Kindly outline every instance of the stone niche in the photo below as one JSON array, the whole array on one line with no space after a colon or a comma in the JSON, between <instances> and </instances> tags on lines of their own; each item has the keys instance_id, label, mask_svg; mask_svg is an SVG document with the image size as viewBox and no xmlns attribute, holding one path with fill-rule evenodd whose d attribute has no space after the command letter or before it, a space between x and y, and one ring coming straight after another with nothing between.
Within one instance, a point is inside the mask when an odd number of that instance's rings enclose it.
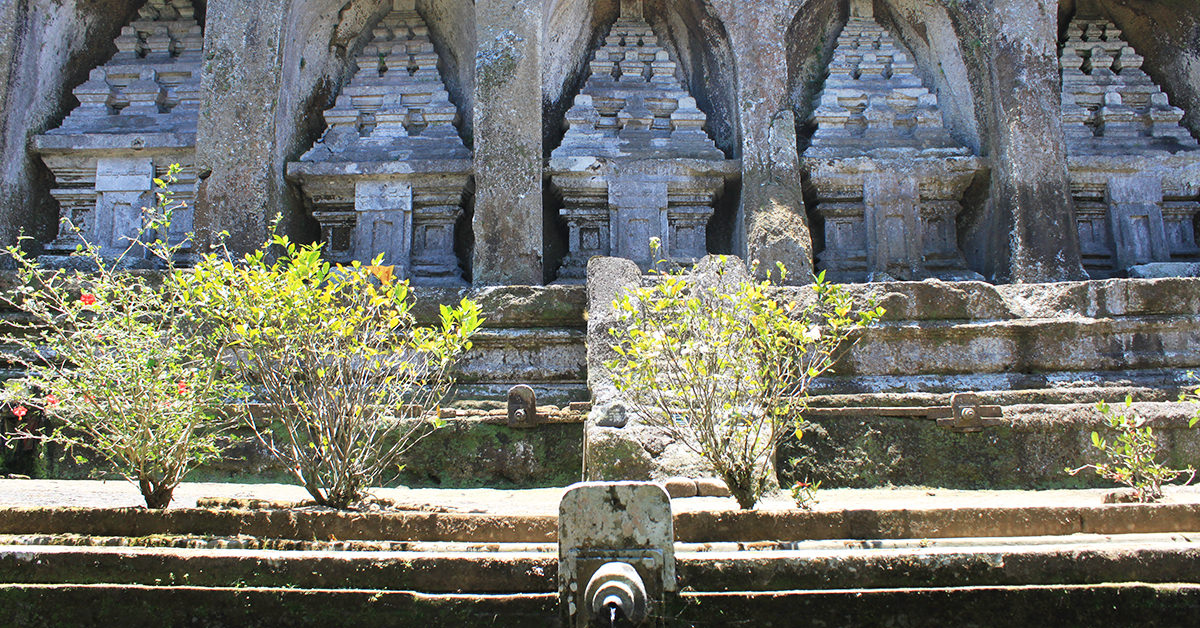
<instances>
[{"instance_id":1,"label":"stone niche","mask_svg":"<svg viewBox=\"0 0 1200 628\"><path fill-rule=\"evenodd\" d=\"M198 113L201 99L200 70L204 37L190 0L149 0L115 41L118 51L108 62L92 70L88 80L73 91L80 104L65 119L61 126L35 138L34 149L54 175L53 197L60 203L62 221L57 237L47 245L41 262L52 265L70 265L70 254L86 240L106 258L118 258L144 230L146 208L156 205L154 178L164 176L172 164L181 164L182 170L173 186L173 204L181 204L173 215L168 238L180 244L192 229L192 202L196 179L194 161ZM145 255L133 249L124 261L134 264Z\"/></svg>"},{"instance_id":2,"label":"stone niche","mask_svg":"<svg viewBox=\"0 0 1200 628\"><path fill-rule=\"evenodd\" d=\"M817 266L834 282L939 279L950 280L982 280L982 276L968 270L957 240L956 219L962 210L961 197L974 178L984 170L984 163L967 148L955 142L945 128L936 98L914 73L913 56L873 19L869 3L857 3L837 41L827 80L812 115L816 130L801 160L808 174L808 191L816 200L815 209L824 223L824 249L817 257Z\"/></svg>"},{"instance_id":3,"label":"stone niche","mask_svg":"<svg viewBox=\"0 0 1200 628\"><path fill-rule=\"evenodd\" d=\"M687 265L706 255L708 225L718 196L728 180L737 178L741 164L724 156L704 129L707 119L679 80L677 64L643 16L642 0L624 0L621 13L590 62L590 75L566 116L567 129L561 145L553 151L548 164L552 182L564 198L561 214L568 228L568 251L558 275L560 281L577 282L585 279L587 260L594 256L612 256L634 260L644 271L661 258ZM651 250L650 240L655 237L662 245L656 256Z\"/></svg>"},{"instance_id":4,"label":"stone niche","mask_svg":"<svg viewBox=\"0 0 1200 628\"><path fill-rule=\"evenodd\" d=\"M1200 146L1180 123L1185 112L1169 104L1167 96L1141 68L1144 59L1122 39L1121 30L1104 18L1081 16L1070 21L1060 53L1062 81L1062 116L1067 145L1068 164L1085 269L1093 279L1125 275L1190 275L1200 257L1194 222L1200 209Z\"/></svg>"},{"instance_id":5,"label":"stone niche","mask_svg":"<svg viewBox=\"0 0 1200 628\"><path fill-rule=\"evenodd\" d=\"M322 233L327 258L335 262L371 262L382 253L384 264L396 266L396 275L419 285L457 285L465 283L455 245L464 213L463 203L472 173L472 156L457 132L458 111L450 100L438 70L438 56L431 42L427 25L411 0L393 0L392 8L373 29L371 39L356 57L357 70L332 107L323 114L329 128L310 150L287 168L288 179L299 184Z\"/></svg>"}]
</instances>

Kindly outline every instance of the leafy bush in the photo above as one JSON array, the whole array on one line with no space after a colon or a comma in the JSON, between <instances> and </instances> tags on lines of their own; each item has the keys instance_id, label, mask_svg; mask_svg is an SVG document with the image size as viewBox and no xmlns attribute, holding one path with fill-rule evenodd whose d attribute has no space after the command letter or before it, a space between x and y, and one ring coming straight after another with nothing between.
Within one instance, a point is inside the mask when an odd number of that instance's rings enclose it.
<instances>
[{"instance_id":1,"label":"leafy bush","mask_svg":"<svg viewBox=\"0 0 1200 628\"><path fill-rule=\"evenodd\" d=\"M230 360L272 409L265 419L250 421L259 442L297 478L318 504L344 508L365 498L365 488L376 484L388 470L399 470L399 457L439 421L437 408L452 383L450 368L471 345L471 337L481 323L478 306L465 298L457 308L442 306L440 326L424 328L414 320L408 282L394 281L376 258L374 266L333 266L322 259L320 245L299 246L278 235L272 242L283 254L273 262L262 249L236 264L219 255L206 255L189 278L189 305L205 309L234 353ZM425 421L403 420L427 416Z\"/></svg>"},{"instance_id":2,"label":"leafy bush","mask_svg":"<svg viewBox=\"0 0 1200 628\"><path fill-rule=\"evenodd\" d=\"M1194 469L1179 470L1170 468L1155 460L1157 444L1152 428L1145 419L1132 412L1132 396L1126 396L1124 413L1117 411L1104 401L1097 404L1097 410L1101 413L1109 427L1115 434L1115 438L1111 443L1094 430L1091 435L1092 445L1105 455L1106 461L1100 464L1089 464L1073 469L1065 469L1068 474L1075 475L1084 470L1092 469L1100 476L1133 489L1136 500L1143 503L1155 502L1162 497L1162 485L1170 482L1185 474L1194 475ZM1200 415L1190 420L1189 427L1194 426L1200 419Z\"/></svg>"},{"instance_id":3,"label":"leafy bush","mask_svg":"<svg viewBox=\"0 0 1200 628\"><path fill-rule=\"evenodd\" d=\"M96 246L82 244L74 254L93 268L86 270L44 269L15 245L6 252L16 262L21 285L4 298L7 305L23 311L27 322L10 322L1 341L17 349L11 358L26 374L6 383L4 398L19 418L38 411L51 420L49 434L26 430L20 436L58 442L81 458L89 451L138 486L149 508L167 508L174 490L189 470L218 454L230 422L212 410L237 395L239 387L218 359L219 352L193 323L196 313L182 296L173 257L185 243L169 244L156 235L169 231L170 214L180 206L172 201L169 186L179 168L173 166L165 180L158 180L158 207L147 210L146 226L117 259L104 259ZM158 259L167 269L165 277L121 270L132 257Z\"/></svg>"},{"instance_id":4,"label":"leafy bush","mask_svg":"<svg viewBox=\"0 0 1200 628\"><path fill-rule=\"evenodd\" d=\"M818 502L817 495L821 482L798 481L793 484L790 491L793 499L799 508L806 510L810 509Z\"/></svg>"},{"instance_id":5,"label":"leafy bush","mask_svg":"<svg viewBox=\"0 0 1200 628\"><path fill-rule=\"evenodd\" d=\"M825 282L823 273L812 287L816 298L802 302L777 291L771 281L743 281L733 290L699 287L678 271L661 273L653 286L628 289L614 304L619 320L611 331L618 358L605 364L614 376L615 384L645 421L705 459L725 482L743 510L752 508L766 491L773 476L775 451L781 440L799 434L810 382L833 366L849 337L884 314L882 308L859 309L851 296L840 287ZM779 265L781 282L787 271Z\"/></svg>"},{"instance_id":6,"label":"leafy bush","mask_svg":"<svg viewBox=\"0 0 1200 628\"><path fill-rule=\"evenodd\" d=\"M1189 402L1195 405L1197 409L1194 418L1191 423L1193 425L1200 420L1200 378L1196 377L1195 373L1189 371L1188 376L1197 382L1194 388L1190 388L1186 390L1180 396L1180 400L1184 402Z\"/></svg>"}]
</instances>

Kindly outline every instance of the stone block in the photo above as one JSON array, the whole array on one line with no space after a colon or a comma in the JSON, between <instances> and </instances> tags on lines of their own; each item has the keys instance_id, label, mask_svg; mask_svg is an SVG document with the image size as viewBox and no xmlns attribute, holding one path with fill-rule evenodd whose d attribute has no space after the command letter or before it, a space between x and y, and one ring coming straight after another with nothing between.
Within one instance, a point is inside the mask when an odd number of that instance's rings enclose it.
<instances>
[{"instance_id":1,"label":"stone block","mask_svg":"<svg viewBox=\"0 0 1200 628\"><path fill-rule=\"evenodd\" d=\"M697 496L697 481L693 479L684 477L673 477L662 481L662 485L672 499L693 497Z\"/></svg>"},{"instance_id":2,"label":"stone block","mask_svg":"<svg viewBox=\"0 0 1200 628\"><path fill-rule=\"evenodd\" d=\"M664 592L677 591L674 545L675 539L673 517L668 494L661 485L635 482L585 483L569 486L560 503L558 538L559 548L558 589L565 627L590 627L592 609L585 605L584 595L593 575L615 564L624 564L643 585L651 603L662 600Z\"/></svg>"}]
</instances>

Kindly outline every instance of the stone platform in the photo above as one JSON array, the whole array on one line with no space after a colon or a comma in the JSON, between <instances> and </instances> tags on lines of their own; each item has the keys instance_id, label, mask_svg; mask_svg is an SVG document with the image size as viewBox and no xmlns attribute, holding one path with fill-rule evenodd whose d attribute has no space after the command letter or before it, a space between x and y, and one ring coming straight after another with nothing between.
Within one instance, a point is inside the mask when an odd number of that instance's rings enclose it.
<instances>
[{"instance_id":1,"label":"stone platform","mask_svg":"<svg viewBox=\"0 0 1200 628\"><path fill-rule=\"evenodd\" d=\"M1114 403L1132 395L1137 413L1150 419L1159 437L1161 457L1181 467L1193 464L1200 449L1200 434L1186 428L1195 407L1174 402L1200 363L1200 280L1178 279L1128 279L999 286L978 282L887 282L844 286L862 304L872 300L888 310L881 322L863 332L831 373L815 381L807 419L814 423L800 444L785 443L778 459L782 481L819 480L826 486L874 486L890 483L966 488L1079 486L1088 479L1068 476L1062 470L1095 460L1090 434L1103 425L1094 403L1102 400ZM585 434L585 479L697 477L708 474L704 465L680 445L668 442L634 416L609 380L603 362L615 356L608 348L609 328L616 323L609 305L620 288L646 281L628 265L609 259L595 262L589 282L589 382L596 400ZM967 434L941 426L933 419L947 415L956 393L974 393L983 405L997 406L997 423ZM779 288L775 297L806 302L814 296L811 288ZM710 281L714 265L697 265L697 281Z\"/></svg>"},{"instance_id":2,"label":"stone platform","mask_svg":"<svg viewBox=\"0 0 1200 628\"><path fill-rule=\"evenodd\" d=\"M129 484L0 480L0 598L12 626L72 625L181 626L201 621L210 626L315 626L341 622L423 622L433 625L557 625L556 511L565 489L522 491L379 490L401 510L349 513L318 509L192 508L199 497L285 499L303 496L298 486L183 484L179 494L182 507L160 512L115 506L138 501ZM1192 488L1171 490L1161 505L1102 505L1100 491L932 491L925 489L825 491L812 512L799 510L773 498L758 512L735 511L732 499L692 498L673 500L679 592L657 609L663 626L697 626L725 616L762 626L829 625L866 626L901 617L910 625L996 625L995 616L1033 626L1086 626L1099 620L1180 626L1200 594L1194 536L1200 521L1200 494ZM29 507L58 500L85 508Z\"/></svg>"}]
</instances>

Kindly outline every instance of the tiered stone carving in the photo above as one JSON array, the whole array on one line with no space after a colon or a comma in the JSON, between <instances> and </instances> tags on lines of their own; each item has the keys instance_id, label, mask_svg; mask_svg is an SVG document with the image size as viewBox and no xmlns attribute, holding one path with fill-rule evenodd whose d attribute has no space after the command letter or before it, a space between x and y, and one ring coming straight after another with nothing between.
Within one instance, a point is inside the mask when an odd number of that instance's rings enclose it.
<instances>
[{"instance_id":1,"label":"tiered stone carving","mask_svg":"<svg viewBox=\"0 0 1200 628\"><path fill-rule=\"evenodd\" d=\"M934 277L949 280L983 279L967 269L957 241L956 218L962 209L960 197L984 164L967 149L954 141L945 129L935 96L923 86L911 57L860 4L838 38L826 83L813 115L817 128L803 159L816 199L816 210L824 220L825 248L818 258L818 266L834 282L912 280Z\"/></svg>"},{"instance_id":2,"label":"tiered stone carving","mask_svg":"<svg viewBox=\"0 0 1200 628\"><path fill-rule=\"evenodd\" d=\"M327 257L336 262L369 262L382 253L385 264L397 266L396 275L417 284L450 285L464 282L455 248L457 229L464 212L462 205L472 169L471 156L454 127L458 116L436 68L438 60L426 25L410 0L394 0L392 9L373 30L373 38L357 56L357 72L324 116L329 128L309 152L288 167L288 178L300 184L316 220L320 223Z\"/></svg>"},{"instance_id":3,"label":"tiered stone carving","mask_svg":"<svg viewBox=\"0 0 1200 628\"><path fill-rule=\"evenodd\" d=\"M677 78L677 65L643 17L640 0L624 0L621 15L590 62L591 75L566 115L567 131L561 145L552 152L549 167L553 182L565 200L561 214L569 228L568 253L558 274L561 281L583 281L589 257L601 255L629 258L646 269L654 262L649 239L658 238L662 246L657 256L688 265L706 254L707 228L717 197L728 179L737 176L738 163L727 160L704 129L707 118Z\"/></svg>"},{"instance_id":4,"label":"tiered stone carving","mask_svg":"<svg viewBox=\"0 0 1200 628\"><path fill-rule=\"evenodd\" d=\"M101 255L112 258L125 251L143 229L146 208L155 206L154 179L165 174L171 164L179 163L183 168L173 189L175 201L185 205L174 214L169 237L178 242L192 229L191 201L195 185L194 157L199 106L203 34L190 0L148 0L132 23L124 27L115 44L118 51L109 62L92 70L88 80L73 91L81 104L68 115L61 126L35 138L35 148L54 175L55 185L51 192L60 204L60 216L78 229L78 233L64 221L55 240L47 245L43 263L68 264L68 257L84 239L100 248Z\"/></svg>"},{"instance_id":5,"label":"tiered stone carving","mask_svg":"<svg viewBox=\"0 0 1200 628\"><path fill-rule=\"evenodd\" d=\"M1200 146L1180 124L1184 111L1170 105L1166 95L1141 68L1143 60L1121 37L1121 30L1105 19L1076 18L1070 22L1060 56L1062 79L1062 110L1072 188L1085 267L1094 279L1129 273L1132 267L1155 263L1160 274L1172 274L1170 264L1200 260L1196 239L1196 217L1200 210Z\"/></svg>"}]
</instances>

